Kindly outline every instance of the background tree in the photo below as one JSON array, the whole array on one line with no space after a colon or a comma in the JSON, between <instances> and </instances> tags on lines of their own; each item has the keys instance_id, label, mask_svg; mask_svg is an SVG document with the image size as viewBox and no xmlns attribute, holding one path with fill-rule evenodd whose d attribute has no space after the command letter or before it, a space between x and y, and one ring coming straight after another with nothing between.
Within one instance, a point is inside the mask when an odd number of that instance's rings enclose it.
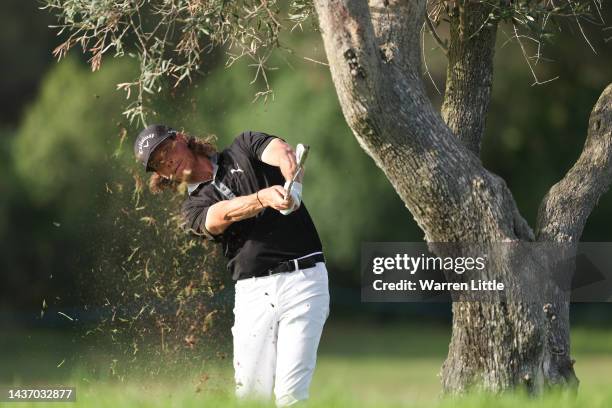
<instances>
[{"instance_id":1,"label":"background tree","mask_svg":"<svg viewBox=\"0 0 612 408\"><path fill-rule=\"evenodd\" d=\"M479 157L491 92L495 41L502 21L519 43L535 83L542 83L533 69L543 43L551 34L549 27L568 18L590 46L582 24L600 12L600 2L498 1L445 1L432 3L428 14L426 1L339 1L289 2L287 19L297 26L304 25L315 10L332 76L344 116L360 145L384 172L430 242L578 242L590 211L610 183L611 104L612 87L606 88L592 112L585 146L578 161L560 182L553 186L542 202L535 230L524 220L504 180L483 167ZM125 112L128 117L146 120L145 93L161 92L165 85L176 86L197 70L206 49L225 44L230 55L229 64L242 57L252 58L256 79L262 79L265 87L255 97L272 95L266 72L271 51L281 46L278 36L286 21L277 2L158 1L154 2L112 1L90 3L56 0L47 0L47 7L58 12L61 30L68 30L68 39L55 50L61 58L75 43L91 54L91 67L98 70L104 54L113 49L117 56L130 51L141 62L139 79L118 86L138 96ZM453 305L453 335L442 375L445 389L454 393L477 383L493 391L525 384L534 391L548 384L577 384L569 351L569 306L561 299L551 304L458 302ZM426 94L421 73L421 30L426 23L449 57L442 115L435 111ZM444 19L449 23L448 41L441 40L434 26ZM496 271L501 279L509 276L508 266L501 264ZM535 58L528 54L527 40L537 43Z\"/></svg>"}]
</instances>

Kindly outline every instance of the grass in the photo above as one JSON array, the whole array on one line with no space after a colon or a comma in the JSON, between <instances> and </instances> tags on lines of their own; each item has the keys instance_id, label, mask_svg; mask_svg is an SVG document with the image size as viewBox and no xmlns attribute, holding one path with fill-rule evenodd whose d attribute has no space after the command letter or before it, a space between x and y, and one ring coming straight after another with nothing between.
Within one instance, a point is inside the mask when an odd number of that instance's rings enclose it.
<instances>
[{"instance_id":1,"label":"grass","mask_svg":"<svg viewBox=\"0 0 612 408\"><path fill-rule=\"evenodd\" d=\"M576 370L581 382L579 393L575 396L568 393L550 393L542 397L532 398L516 393L499 396L473 394L458 398L442 398L437 374L444 359L450 333L448 327L436 326L356 324L330 322L321 343L318 363L311 389L311 400L304 406L317 408L322 407L422 407L427 408L466 407L543 407L568 408L573 407L606 408L612 406L612 330L577 328L573 330L573 354L577 361ZM80 349L79 345L62 338L62 334L30 334L32 339L41 340L45 348L34 349L16 345L17 335L4 335L0 341L0 377L5 383L8 372L12 373L12 384L50 383L77 386L77 403L53 403L48 405L55 407L266 407L271 404L256 402L239 404L232 396L233 379L229 358L216 363L206 362L170 372L171 367L167 366L156 376L131 374L122 380L102 374L105 361L104 352ZM72 359L57 368L65 353L76 352L83 358ZM48 404L34 403L19 403L19 407L40 407ZM93 360L98 361L97 371L84 364ZM0 403L0 406L14 406L14 403Z\"/></svg>"}]
</instances>

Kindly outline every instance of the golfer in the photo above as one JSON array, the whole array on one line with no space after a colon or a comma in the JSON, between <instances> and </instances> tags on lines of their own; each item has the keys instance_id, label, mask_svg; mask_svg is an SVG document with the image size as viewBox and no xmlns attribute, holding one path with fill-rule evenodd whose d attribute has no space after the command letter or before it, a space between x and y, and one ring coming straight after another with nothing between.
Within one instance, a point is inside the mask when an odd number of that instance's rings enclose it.
<instances>
[{"instance_id":1,"label":"golfer","mask_svg":"<svg viewBox=\"0 0 612 408\"><path fill-rule=\"evenodd\" d=\"M246 131L237 136L229 147L218 153L213 145L162 125L150 125L139 134L134 145L136 157L152 175L149 185L154 192L186 182L188 194L181 209L187 229L208 239L221 243L228 262L227 268L236 282L233 335L236 396L270 398L274 391L277 406L287 406L308 398L308 391L315 366L317 349L324 324L329 314L328 277L320 240L312 220L301 198L303 169L298 174L288 193L285 189L298 170L295 150L281 138L259 132Z\"/></svg>"}]
</instances>

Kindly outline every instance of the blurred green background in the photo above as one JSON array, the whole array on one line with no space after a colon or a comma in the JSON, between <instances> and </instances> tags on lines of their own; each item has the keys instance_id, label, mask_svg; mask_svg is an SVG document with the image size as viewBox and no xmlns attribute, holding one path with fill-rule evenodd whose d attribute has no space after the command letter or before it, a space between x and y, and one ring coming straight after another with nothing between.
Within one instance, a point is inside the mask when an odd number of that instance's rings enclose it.
<instances>
[{"instance_id":1,"label":"blurred green background","mask_svg":"<svg viewBox=\"0 0 612 408\"><path fill-rule=\"evenodd\" d=\"M85 59L75 51L59 64L52 59L51 51L60 41L47 26L55 21L32 1L8 0L2 3L3 23L0 27L0 50L4 57L0 69L0 243L0 382L61 379L96 381L103 370L114 372L115 358L129 356L133 333L138 333L140 345L156 330L121 332L125 337L115 338L112 324L104 325L105 335L91 336L91 329L108 316L97 308L124 290L123 282L134 282L128 262L141 247L134 242L146 241L159 273L179 280L188 274L159 249L179 245L159 232L177 202L135 190L135 179L144 175L132 158L132 141L141 126L127 123L121 113L128 101L115 84L133 79L138 65L133 59L104 60L100 72L91 73ZM274 93L273 100L252 102L262 83L250 83L256 73L246 60L226 70L222 52L209 54L202 69L206 74L191 84L149 100L159 114L150 120L163 122L199 136L216 135L219 147L228 144L239 132L249 129L280 135L292 144L307 143L313 147L305 178L305 200L321 236L328 261L333 311L322 344L321 374L315 376L315 386L333 377L337 387L372 399L405 386L407 391L399 394L398 401L413 399L420 392L434 399L439 390L435 374L443 361L450 334L450 304L361 304L358 268L362 241L422 241L424 235L381 172L359 146L344 121L327 67L303 59L325 60L319 35L303 32L282 39L294 52L278 54L270 64L279 68L268 73ZM543 86L532 86L533 79L516 42L507 43L503 28L499 35L493 96L483 148L483 163L506 180L524 215L533 226L540 199L577 159L584 141L589 113L602 90L611 81L612 51L600 26L585 28L598 53L592 53L577 30L567 26L543 52L548 59L537 65L539 79L559 78ZM576 355L585 358L586 366L577 365L578 374L591 390L609 382L612 323L610 304L576 304L571 314L577 340ZM605 195L591 216L582 237L583 241L609 241L612 237L612 194ZM441 54L426 35L426 60L432 79L424 78L436 106L442 101L433 84L443 90L445 64ZM217 361L231 338L221 329L219 345L201 344L182 353L182 358L197 358L202 353ZM158 217L156 226L147 225L147 216L125 223L123 216L140 212ZM122 304L139 310L145 290ZM226 283L224 295L214 301L231 306L231 289ZM211 271L222 279L225 270L212 262ZM191 250L203 257L213 250L209 247Z\"/></svg>"}]
</instances>

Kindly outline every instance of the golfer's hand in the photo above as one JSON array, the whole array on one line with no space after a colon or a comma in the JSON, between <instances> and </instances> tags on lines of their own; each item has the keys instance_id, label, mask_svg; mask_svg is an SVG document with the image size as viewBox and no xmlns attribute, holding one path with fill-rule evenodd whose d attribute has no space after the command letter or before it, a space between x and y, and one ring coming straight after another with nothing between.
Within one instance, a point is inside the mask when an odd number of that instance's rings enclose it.
<instances>
[{"instance_id":1,"label":"golfer's hand","mask_svg":"<svg viewBox=\"0 0 612 408\"><path fill-rule=\"evenodd\" d=\"M293 200L291 196L290 196L285 200L286 191L281 185L275 185L268 188L259 191L258 196L264 206L273 208L277 210L286 210L292 208L293 204Z\"/></svg>"},{"instance_id":2,"label":"golfer's hand","mask_svg":"<svg viewBox=\"0 0 612 408\"><path fill-rule=\"evenodd\" d=\"M297 164L295 152L291 146L287 144L283 152L279 156L279 165L281 172L286 180L291 180L297 170Z\"/></svg>"}]
</instances>

